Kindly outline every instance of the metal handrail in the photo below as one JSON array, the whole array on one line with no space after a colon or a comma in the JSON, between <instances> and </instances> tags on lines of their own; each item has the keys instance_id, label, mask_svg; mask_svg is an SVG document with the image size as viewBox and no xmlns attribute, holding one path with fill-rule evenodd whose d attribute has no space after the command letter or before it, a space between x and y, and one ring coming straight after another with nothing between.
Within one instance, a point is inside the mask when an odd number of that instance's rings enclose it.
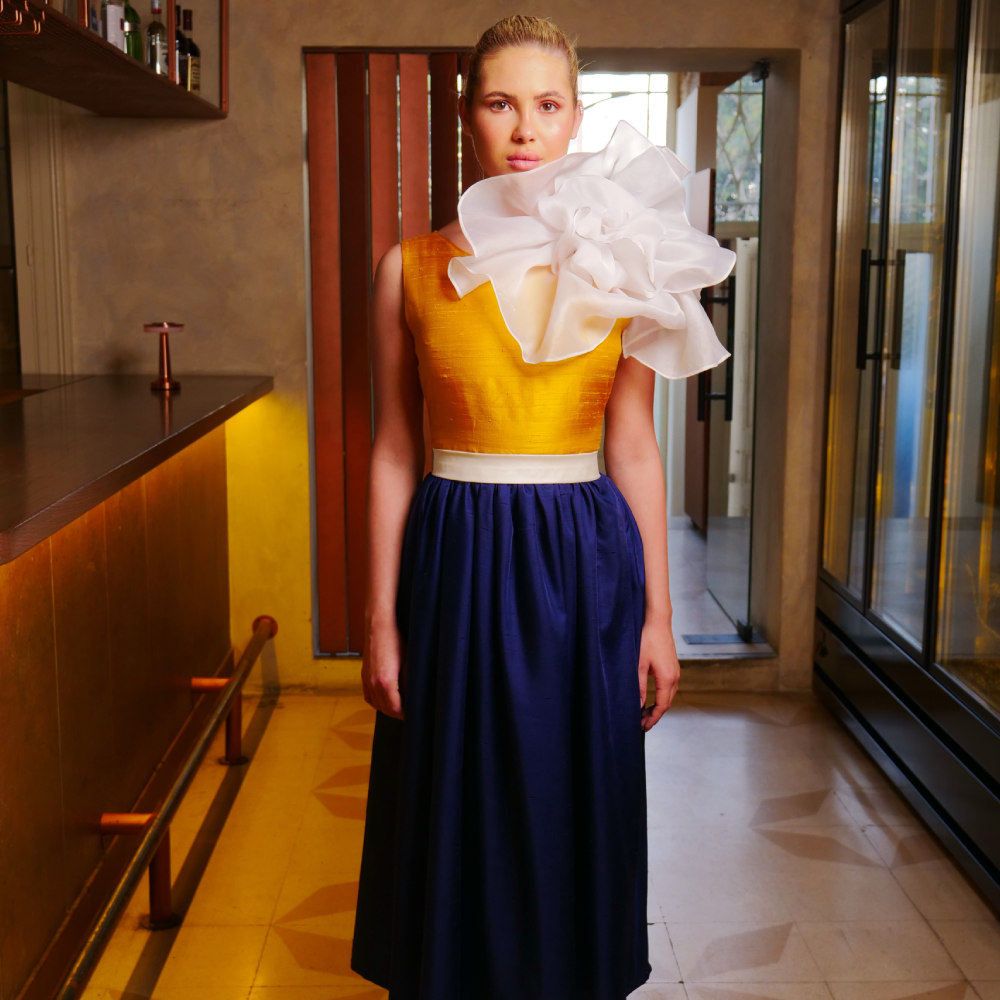
<instances>
[{"instance_id":1,"label":"metal handrail","mask_svg":"<svg viewBox=\"0 0 1000 1000\"><path fill-rule=\"evenodd\" d=\"M56 1000L73 1000L84 987L108 935L125 906L146 867L150 864L162 840L169 835L169 825L201 762L208 750L218 728L240 694L242 684L266 643L277 631L277 623L270 616L260 616L254 621L253 636L247 645L201 735L189 754L158 812L146 828L138 849L101 914L85 945L63 982L56 996Z\"/></svg>"}]
</instances>

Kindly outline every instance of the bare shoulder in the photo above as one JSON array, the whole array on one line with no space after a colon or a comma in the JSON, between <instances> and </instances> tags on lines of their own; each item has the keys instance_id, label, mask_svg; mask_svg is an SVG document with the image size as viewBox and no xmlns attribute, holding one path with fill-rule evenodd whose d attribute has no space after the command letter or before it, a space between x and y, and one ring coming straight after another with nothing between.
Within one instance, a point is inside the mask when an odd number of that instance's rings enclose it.
<instances>
[{"instance_id":1,"label":"bare shoulder","mask_svg":"<svg viewBox=\"0 0 1000 1000\"><path fill-rule=\"evenodd\" d=\"M401 244L395 244L386 251L381 258L377 267L375 280L377 285L381 282L396 282L401 281L402 271L402 249Z\"/></svg>"},{"instance_id":2,"label":"bare shoulder","mask_svg":"<svg viewBox=\"0 0 1000 1000\"><path fill-rule=\"evenodd\" d=\"M372 299L373 313L373 322L372 331L376 341L395 340L405 328L404 308L403 263L401 246L397 244L386 251L379 262L375 275Z\"/></svg>"}]
</instances>

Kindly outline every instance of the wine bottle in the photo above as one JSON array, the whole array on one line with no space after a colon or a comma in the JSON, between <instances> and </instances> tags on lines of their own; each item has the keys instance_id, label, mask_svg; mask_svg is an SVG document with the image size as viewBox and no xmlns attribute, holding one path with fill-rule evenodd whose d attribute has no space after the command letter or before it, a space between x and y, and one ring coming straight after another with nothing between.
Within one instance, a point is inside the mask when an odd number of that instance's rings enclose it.
<instances>
[{"instance_id":1,"label":"wine bottle","mask_svg":"<svg viewBox=\"0 0 1000 1000\"><path fill-rule=\"evenodd\" d=\"M194 41L192 35L192 27L193 11L189 9L183 9L183 29L187 37L187 90L196 93L200 93L200 49Z\"/></svg>"},{"instance_id":2,"label":"wine bottle","mask_svg":"<svg viewBox=\"0 0 1000 1000\"><path fill-rule=\"evenodd\" d=\"M182 14L180 6L175 6L175 70L176 82L183 87L187 88L187 40L181 29L181 18Z\"/></svg>"},{"instance_id":3,"label":"wine bottle","mask_svg":"<svg viewBox=\"0 0 1000 1000\"><path fill-rule=\"evenodd\" d=\"M111 44L125 52L124 0L101 0L101 28L102 37Z\"/></svg>"},{"instance_id":4,"label":"wine bottle","mask_svg":"<svg viewBox=\"0 0 1000 1000\"><path fill-rule=\"evenodd\" d=\"M143 50L141 24L139 16L131 5L130 0L125 0L124 9L124 32L125 50L130 56L139 61L143 61Z\"/></svg>"},{"instance_id":5,"label":"wine bottle","mask_svg":"<svg viewBox=\"0 0 1000 1000\"><path fill-rule=\"evenodd\" d=\"M167 76L169 72L168 49L168 40L165 26L160 20L162 13L162 0L151 0L151 20L148 27L147 56L147 63L157 75Z\"/></svg>"}]
</instances>

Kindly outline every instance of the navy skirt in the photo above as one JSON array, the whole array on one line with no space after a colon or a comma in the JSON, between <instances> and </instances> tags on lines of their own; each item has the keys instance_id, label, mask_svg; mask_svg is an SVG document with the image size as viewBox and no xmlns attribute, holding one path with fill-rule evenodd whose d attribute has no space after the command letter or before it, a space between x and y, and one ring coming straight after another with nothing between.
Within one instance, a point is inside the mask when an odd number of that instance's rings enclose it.
<instances>
[{"instance_id":1,"label":"navy skirt","mask_svg":"<svg viewBox=\"0 0 1000 1000\"><path fill-rule=\"evenodd\" d=\"M352 961L355 972L390 991L391 1000L621 1000L648 979L645 764L637 670L644 611L644 572L641 539L630 509L610 478L579 484L513 485L473 484L427 476L414 496L404 542L396 616L407 647L403 722L377 714Z\"/></svg>"}]
</instances>

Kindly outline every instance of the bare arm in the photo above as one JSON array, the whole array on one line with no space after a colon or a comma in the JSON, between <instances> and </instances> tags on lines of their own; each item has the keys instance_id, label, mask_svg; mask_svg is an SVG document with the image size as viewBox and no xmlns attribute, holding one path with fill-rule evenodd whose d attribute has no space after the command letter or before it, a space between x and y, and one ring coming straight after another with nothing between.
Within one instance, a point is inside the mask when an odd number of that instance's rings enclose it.
<instances>
[{"instance_id":1,"label":"bare arm","mask_svg":"<svg viewBox=\"0 0 1000 1000\"><path fill-rule=\"evenodd\" d=\"M643 543L646 586L645 622L641 638L639 672L640 692L644 704L649 674L653 674L656 684L655 707L642 710L643 726L647 731L655 725L672 703L680 677L680 669L672 633L672 609L669 592L665 490L660 455L655 437L652 415L655 374L635 359L621 359L613 388L607 407L604 452L607 472L627 501L638 526Z\"/></svg>"},{"instance_id":2,"label":"bare arm","mask_svg":"<svg viewBox=\"0 0 1000 1000\"><path fill-rule=\"evenodd\" d=\"M424 460L422 417L423 403L413 339L404 319L401 248L397 245L388 251L379 264L374 283L372 353L375 428L369 473L367 533L368 563L368 593L366 611L366 635L362 679L365 701L380 711L395 718L403 718L400 679L404 651L396 624L395 605L404 532L412 498L422 475Z\"/></svg>"}]
</instances>

